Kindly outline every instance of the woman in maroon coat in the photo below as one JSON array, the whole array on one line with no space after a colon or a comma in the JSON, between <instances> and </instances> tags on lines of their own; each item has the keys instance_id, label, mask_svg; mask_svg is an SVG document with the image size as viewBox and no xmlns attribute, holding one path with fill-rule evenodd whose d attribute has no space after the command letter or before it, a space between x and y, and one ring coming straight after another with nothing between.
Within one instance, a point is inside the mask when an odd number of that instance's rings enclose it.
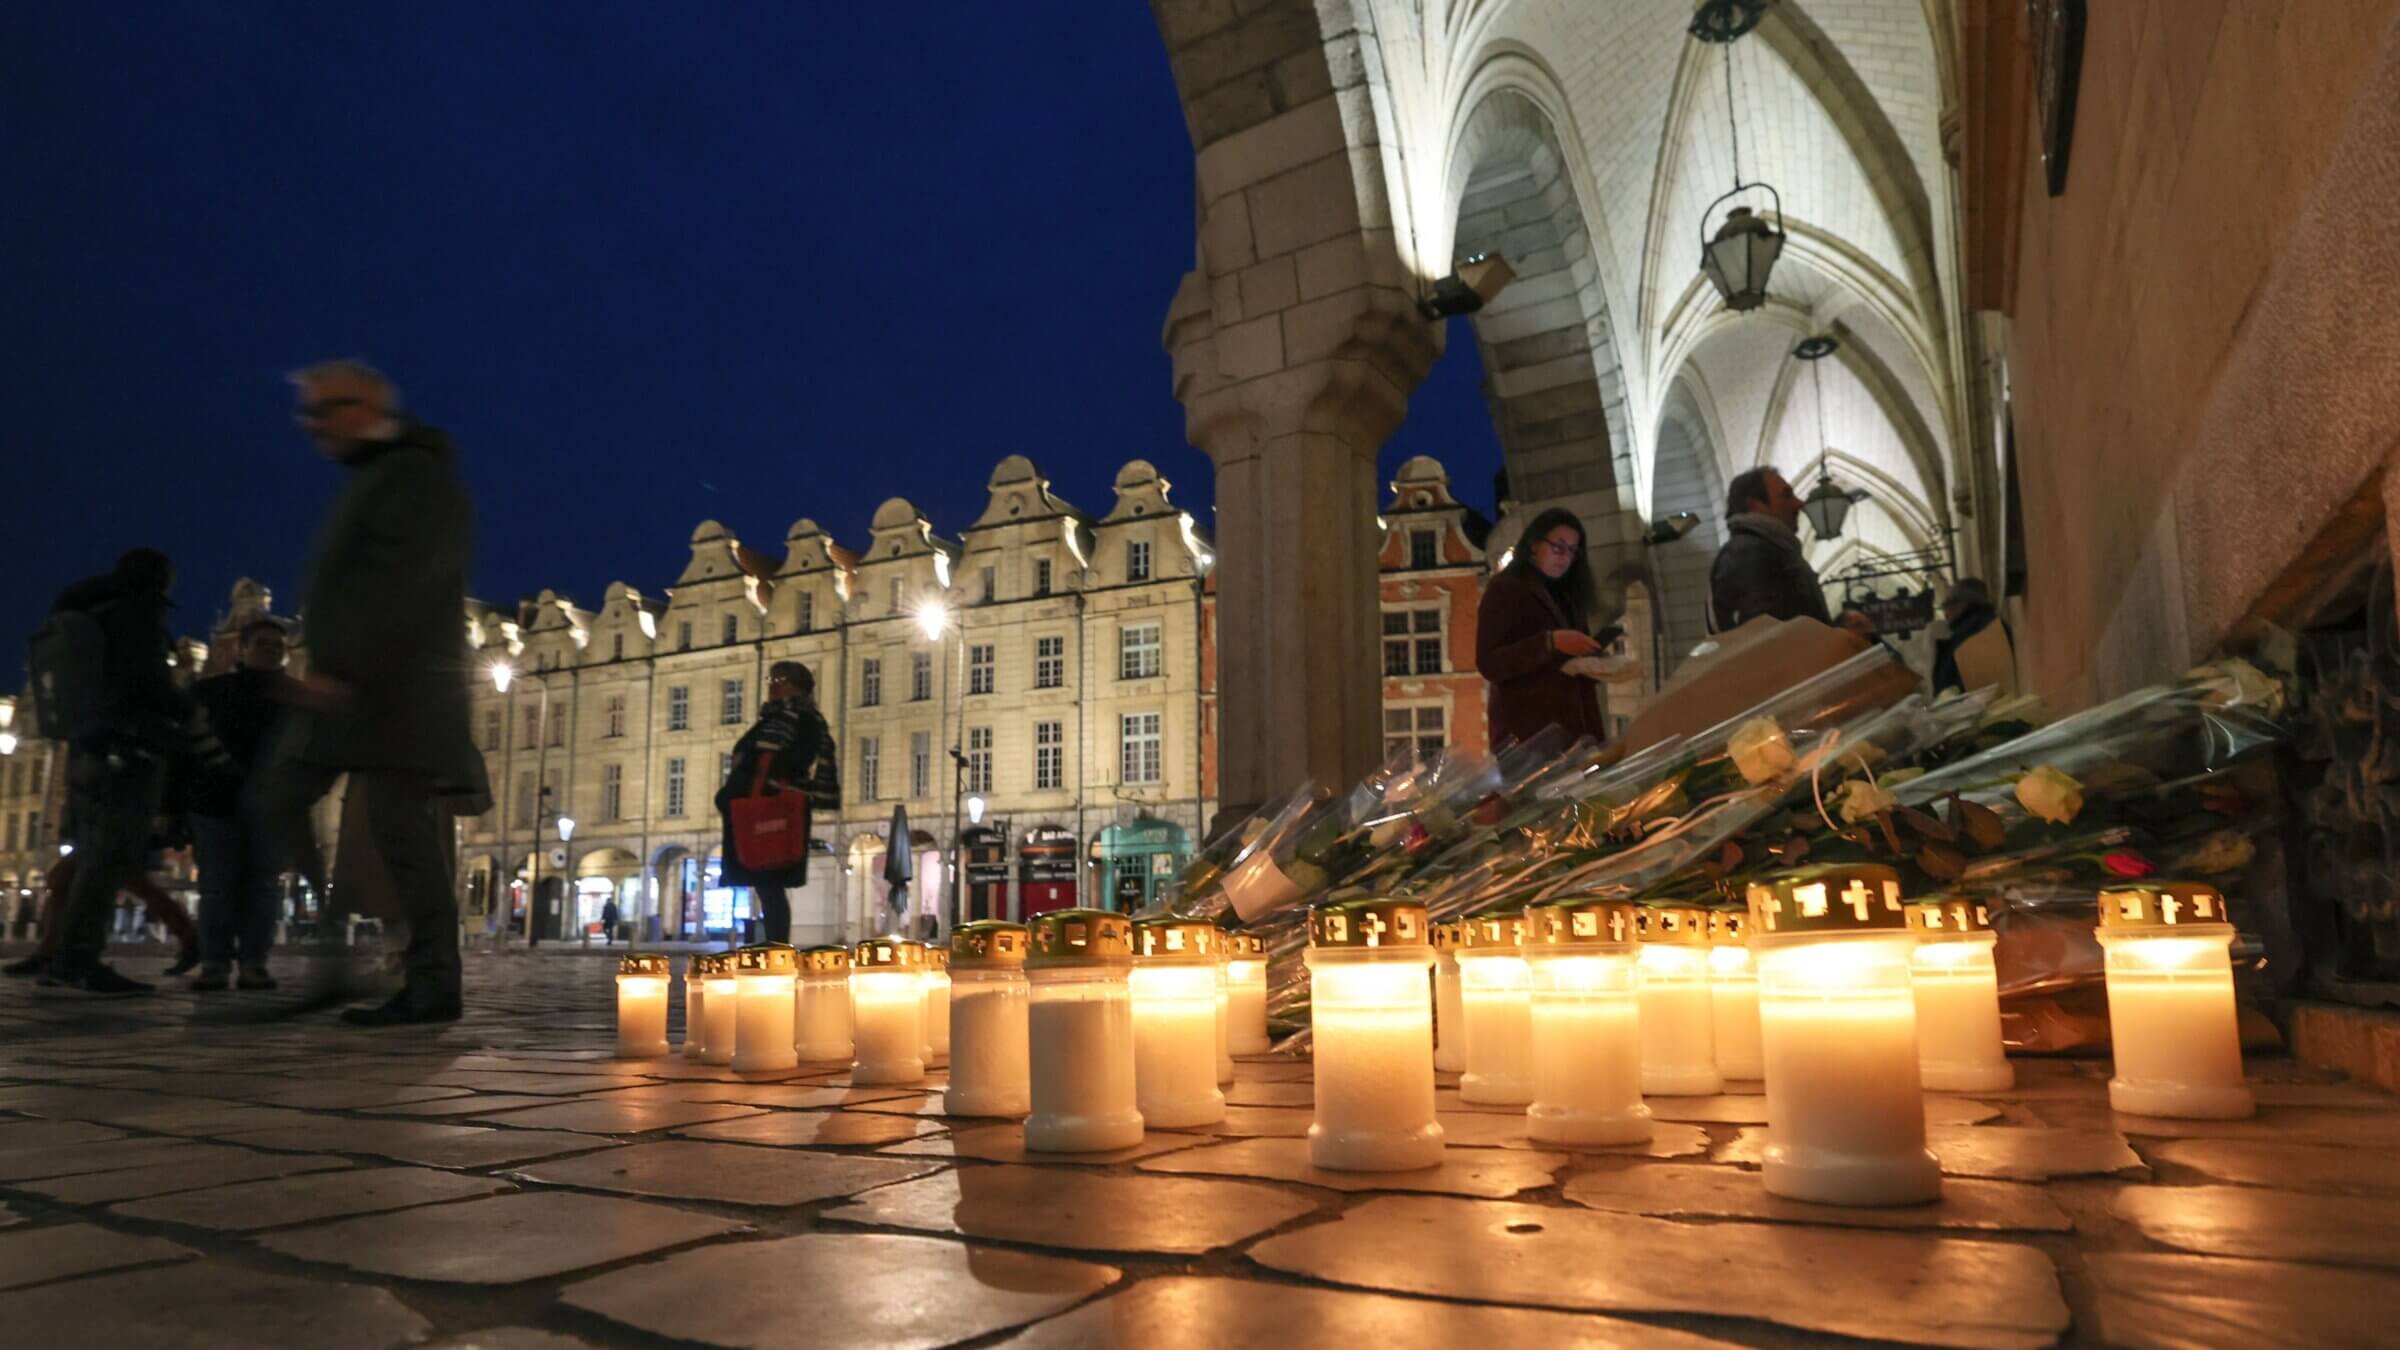
<instances>
[{"instance_id":1,"label":"woman in maroon coat","mask_svg":"<svg viewBox=\"0 0 2400 1350\"><path fill-rule=\"evenodd\" d=\"M1554 724L1573 737L1585 734L1601 742L1606 736L1595 682L1563 671L1567 660L1600 652L1601 644L1588 632L1596 599L1581 522L1569 511L1553 508L1537 515L1520 538L1509 563L1488 585L1478 611L1477 664L1489 685L1488 712L1492 747L1528 739Z\"/></svg>"}]
</instances>

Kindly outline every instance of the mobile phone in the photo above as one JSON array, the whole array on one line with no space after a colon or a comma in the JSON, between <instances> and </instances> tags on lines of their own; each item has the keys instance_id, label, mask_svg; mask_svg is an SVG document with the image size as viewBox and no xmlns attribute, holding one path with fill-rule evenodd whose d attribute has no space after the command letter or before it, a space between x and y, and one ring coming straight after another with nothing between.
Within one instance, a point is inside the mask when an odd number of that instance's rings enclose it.
<instances>
[{"instance_id":1,"label":"mobile phone","mask_svg":"<svg viewBox=\"0 0 2400 1350\"><path fill-rule=\"evenodd\" d=\"M1591 636L1604 647L1614 644L1625 634L1622 624L1609 624L1595 631Z\"/></svg>"}]
</instances>

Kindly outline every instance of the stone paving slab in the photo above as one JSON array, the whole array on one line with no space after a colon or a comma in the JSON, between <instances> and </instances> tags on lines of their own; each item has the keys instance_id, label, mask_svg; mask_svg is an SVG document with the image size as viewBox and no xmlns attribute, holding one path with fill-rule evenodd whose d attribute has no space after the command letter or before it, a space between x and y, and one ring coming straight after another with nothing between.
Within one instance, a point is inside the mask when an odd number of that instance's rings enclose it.
<instances>
[{"instance_id":1,"label":"stone paving slab","mask_svg":"<svg viewBox=\"0 0 2400 1350\"><path fill-rule=\"evenodd\" d=\"M444 1086L369 1084L324 1081L303 1084L245 1098L260 1105L322 1110L360 1110L440 1099L453 1099L468 1095L468 1090Z\"/></svg>"},{"instance_id":2,"label":"stone paving slab","mask_svg":"<svg viewBox=\"0 0 2400 1350\"><path fill-rule=\"evenodd\" d=\"M116 1204L111 1212L128 1217L230 1232L248 1232L495 1194L515 1189L503 1180L431 1169L403 1167L370 1167L259 1180Z\"/></svg>"},{"instance_id":3,"label":"stone paving slab","mask_svg":"<svg viewBox=\"0 0 2400 1350\"><path fill-rule=\"evenodd\" d=\"M262 1246L298 1258L401 1279L499 1286L562 1275L745 1230L738 1222L640 1201L558 1192L508 1194L482 1200L432 1206L273 1233L259 1239Z\"/></svg>"},{"instance_id":4,"label":"stone paving slab","mask_svg":"<svg viewBox=\"0 0 2400 1350\"><path fill-rule=\"evenodd\" d=\"M592 1094L590 1100L626 1099L648 1101L719 1103L728 1102L761 1107L796 1109L829 1109L849 1105L903 1099L919 1102L927 1095L915 1088L849 1088L796 1084L753 1084L689 1080L681 1082L612 1089Z\"/></svg>"},{"instance_id":5,"label":"stone paving slab","mask_svg":"<svg viewBox=\"0 0 2400 1350\"><path fill-rule=\"evenodd\" d=\"M535 1108L520 1108L473 1118L482 1123L532 1129L552 1129L597 1134L635 1134L759 1114L756 1108L727 1103L580 1100Z\"/></svg>"},{"instance_id":6,"label":"stone paving slab","mask_svg":"<svg viewBox=\"0 0 2400 1350\"><path fill-rule=\"evenodd\" d=\"M429 1343L422 1350L596 1350L592 1342L559 1333L529 1327L509 1327L464 1333Z\"/></svg>"},{"instance_id":7,"label":"stone paving slab","mask_svg":"<svg viewBox=\"0 0 2400 1350\"><path fill-rule=\"evenodd\" d=\"M1041 1246L1111 1252L1197 1255L1264 1232L1317 1209L1314 1201L1281 1189L1241 1182L1174 1177L1120 1176L1009 1166L971 1166L869 1192L823 1215L831 1220Z\"/></svg>"},{"instance_id":8,"label":"stone paving slab","mask_svg":"<svg viewBox=\"0 0 2400 1350\"><path fill-rule=\"evenodd\" d=\"M1567 1182L1562 1193L1568 1201L1593 1209L1666 1218L1734 1218L1866 1228L2068 1232L2073 1221L2037 1186L2010 1182L1953 1178L1944 1181L1941 1201L1935 1204L1874 1208L1834 1206L1793 1201L1768 1194L1757 1173L1711 1165L1637 1166L1581 1173Z\"/></svg>"},{"instance_id":9,"label":"stone paving slab","mask_svg":"<svg viewBox=\"0 0 2400 1350\"><path fill-rule=\"evenodd\" d=\"M227 1183L349 1168L347 1158L295 1153L236 1152L237 1156L197 1163L178 1161L101 1173L17 1183L14 1187L72 1204L98 1204L172 1194Z\"/></svg>"},{"instance_id":10,"label":"stone paving slab","mask_svg":"<svg viewBox=\"0 0 2400 1350\"><path fill-rule=\"evenodd\" d=\"M509 1175L529 1181L658 1197L693 1199L760 1207L796 1206L923 1177L942 1170L941 1164L879 1157L831 1154L726 1143L663 1140L515 1168Z\"/></svg>"},{"instance_id":11,"label":"stone paving slab","mask_svg":"<svg viewBox=\"0 0 2400 1350\"><path fill-rule=\"evenodd\" d=\"M1290 1107L1313 1108L1313 1082L1244 1082L1238 1081L1222 1088L1228 1105L1262 1107Z\"/></svg>"},{"instance_id":12,"label":"stone paving slab","mask_svg":"<svg viewBox=\"0 0 2400 1350\"><path fill-rule=\"evenodd\" d=\"M1928 1130L1928 1142L1947 1176L2029 1181L2085 1175L2147 1176L2148 1169L2122 1136L2107 1131L2001 1126L1981 1126ZM1764 1126L1742 1129L1733 1141L1716 1149L1712 1156L1716 1163L1750 1167L1760 1166L1767 1135Z\"/></svg>"},{"instance_id":13,"label":"stone paving slab","mask_svg":"<svg viewBox=\"0 0 2400 1350\"><path fill-rule=\"evenodd\" d=\"M1172 1152L1140 1163L1140 1171L1266 1178L1296 1182L1339 1191L1392 1191L1503 1198L1549 1186L1570 1158L1563 1153L1514 1152L1485 1149L1447 1149L1440 1166L1401 1172L1345 1172L1318 1168L1310 1163L1306 1141L1269 1137Z\"/></svg>"},{"instance_id":14,"label":"stone paving slab","mask_svg":"<svg viewBox=\"0 0 2400 1350\"><path fill-rule=\"evenodd\" d=\"M1336 1220L1270 1238L1250 1248L1250 1259L1272 1270L1358 1287L1499 1303L1606 1312L1696 1313L1745 1318L1804 1330L1935 1345L2023 1350L2050 1344L2071 1321L2052 1262L2036 1249L2007 1243L1730 1222L1698 1228L1665 1220L1493 1201L1383 1196L1353 1207Z\"/></svg>"},{"instance_id":15,"label":"stone paving slab","mask_svg":"<svg viewBox=\"0 0 2400 1350\"><path fill-rule=\"evenodd\" d=\"M1522 1120L1513 1120L1510 1128L1494 1132L1501 1148L1557 1151L1598 1156L1618 1155L1643 1156L1662 1160L1701 1156L1709 1152L1712 1143L1708 1130L1700 1125L1654 1121L1649 1140L1638 1144L1597 1146L1572 1146L1533 1142L1526 1132Z\"/></svg>"},{"instance_id":16,"label":"stone paving slab","mask_svg":"<svg viewBox=\"0 0 2400 1350\"><path fill-rule=\"evenodd\" d=\"M2249 1186L2130 1187L2118 1194L2112 1211L2161 1245L2209 1255L2400 1269L2400 1208L2387 1199L2282 1193Z\"/></svg>"},{"instance_id":17,"label":"stone paving slab","mask_svg":"<svg viewBox=\"0 0 2400 1350\"><path fill-rule=\"evenodd\" d=\"M707 1247L586 1280L563 1291L562 1302L634 1328L682 1341L747 1350L801 1350L870 1345L899 1350L935 1347L1003 1331L1064 1310L1116 1282L1121 1272L1113 1266L924 1237L843 1232Z\"/></svg>"},{"instance_id":18,"label":"stone paving slab","mask_svg":"<svg viewBox=\"0 0 2400 1350\"><path fill-rule=\"evenodd\" d=\"M1211 1136L1157 1131L1147 1133L1139 1145L1123 1150L1083 1154L1040 1153L1025 1148L1022 1123L1010 1122L957 1128L947 1135L922 1138L892 1145L879 1150L886 1154L948 1158L967 1158L1000 1163L1093 1166L1114 1165L1211 1142Z\"/></svg>"},{"instance_id":19,"label":"stone paving slab","mask_svg":"<svg viewBox=\"0 0 2400 1350\"><path fill-rule=\"evenodd\" d=\"M2249 1140L2187 1139L2150 1143L2145 1150L2156 1162L2193 1169L2216 1181L2281 1189L2363 1194L2400 1199L2400 1172L2395 1172L2389 1156L2363 1152L2354 1148L2309 1144L2283 1144Z\"/></svg>"},{"instance_id":20,"label":"stone paving slab","mask_svg":"<svg viewBox=\"0 0 2400 1350\"><path fill-rule=\"evenodd\" d=\"M311 1149L378 1156L425 1166L471 1168L517 1162L603 1146L606 1139L570 1132L504 1129L395 1120L383 1121L326 1117L318 1125L287 1127L226 1137L231 1141L271 1149Z\"/></svg>"},{"instance_id":21,"label":"stone paving slab","mask_svg":"<svg viewBox=\"0 0 2400 1350\"><path fill-rule=\"evenodd\" d=\"M448 1119L492 1114L520 1107L559 1105L560 1098L474 1093L465 1095L362 1109L365 1114L421 1119Z\"/></svg>"},{"instance_id":22,"label":"stone paving slab","mask_svg":"<svg viewBox=\"0 0 2400 1350\"><path fill-rule=\"evenodd\" d=\"M874 1147L939 1133L945 1128L940 1121L911 1116L878 1115L859 1112L777 1111L738 1119L674 1129L671 1133L686 1138L786 1146L841 1146Z\"/></svg>"},{"instance_id":23,"label":"stone paving slab","mask_svg":"<svg viewBox=\"0 0 2400 1350\"><path fill-rule=\"evenodd\" d=\"M211 1159L237 1157L241 1151L176 1139L139 1138L120 1136L110 1140L73 1143L0 1151L0 1186L45 1178L141 1167L157 1162L188 1159L198 1163Z\"/></svg>"},{"instance_id":24,"label":"stone paving slab","mask_svg":"<svg viewBox=\"0 0 2400 1350\"><path fill-rule=\"evenodd\" d=\"M2092 1255L2086 1262L2087 1276L2094 1287L2099 1323L2094 1339L2132 1350L2191 1350L2195 1347L2309 1347L2313 1350L2372 1350L2394 1344L2393 1309L2400 1308L2400 1277L2380 1272L2183 1255L2111 1252Z\"/></svg>"},{"instance_id":25,"label":"stone paving slab","mask_svg":"<svg viewBox=\"0 0 2400 1350\"><path fill-rule=\"evenodd\" d=\"M230 1261L210 1260L101 1276L0 1295L0 1325L9 1328L10 1350L272 1350L386 1350L419 1342L432 1328L388 1291L364 1285L307 1279L253 1270Z\"/></svg>"},{"instance_id":26,"label":"stone paving slab","mask_svg":"<svg viewBox=\"0 0 2400 1350\"><path fill-rule=\"evenodd\" d=\"M122 1233L93 1225L76 1223L15 1231L0 1237L0 1289L15 1288L112 1269L194 1258L199 1253L163 1238ZM15 1329L11 1327L0 1339L14 1340Z\"/></svg>"},{"instance_id":27,"label":"stone paving slab","mask_svg":"<svg viewBox=\"0 0 2400 1350\"><path fill-rule=\"evenodd\" d=\"M87 1122L14 1119L0 1122L0 1153L8 1153L26 1149L98 1142L126 1137L123 1131Z\"/></svg>"}]
</instances>

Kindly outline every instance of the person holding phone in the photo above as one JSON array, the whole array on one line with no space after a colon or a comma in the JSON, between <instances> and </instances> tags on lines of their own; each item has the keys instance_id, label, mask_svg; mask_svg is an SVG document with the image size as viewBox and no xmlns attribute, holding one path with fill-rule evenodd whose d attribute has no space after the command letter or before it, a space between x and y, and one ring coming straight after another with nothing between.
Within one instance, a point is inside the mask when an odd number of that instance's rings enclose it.
<instances>
[{"instance_id":1,"label":"person holding phone","mask_svg":"<svg viewBox=\"0 0 2400 1350\"><path fill-rule=\"evenodd\" d=\"M1568 734L1607 740L1597 681L1568 669L1569 663L1599 655L1607 644L1590 630L1598 599L1586 552L1584 527L1572 512L1554 507L1537 515L1524 531L1506 565L1487 586L1478 613L1477 665L1489 685L1488 714L1492 747L1525 740L1555 724Z\"/></svg>"}]
</instances>

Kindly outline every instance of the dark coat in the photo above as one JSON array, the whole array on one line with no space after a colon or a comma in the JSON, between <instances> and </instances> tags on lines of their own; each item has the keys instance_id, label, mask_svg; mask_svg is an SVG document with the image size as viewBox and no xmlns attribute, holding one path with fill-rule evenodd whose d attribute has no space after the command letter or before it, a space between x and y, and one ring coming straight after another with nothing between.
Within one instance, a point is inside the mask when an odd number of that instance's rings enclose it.
<instances>
[{"instance_id":1,"label":"dark coat","mask_svg":"<svg viewBox=\"0 0 2400 1350\"><path fill-rule=\"evenodd\" d=\"M1729 523L1729 538L1713 561L1710 578L1713 616L1718 631L1728 631L1761 614L1783 620L1806 618L1832 623L1821 583L1800 550L1796 537L1749 517L1735 516Z\"/></svg>"},{"instance_id":2,"label":"dark coat","mask_svg":"<svg viewBox=\"0 0 2400 1350\"><path fill-rule=\"evenodd\" d=\"M839 809L840 795L837 753L824 717L813 704L793 699L763 703L758 719L735 744L728 778L714 797L721 818L723 844L720 875L724 885L795 887L806 884L806 861L778 872L755 872L740 864L733 835L730 808L734 798L751 795L763 766L766 791L805 790L810 800L812 820Z\"/></svg>"},{"instance_id":3,"label":"dark coat","mask_svg":"<svg viewBox=\"0 0 2400 1350\"><path fill-rule=\"evenodd\" d=\"M319 528L305 577L303 623L309 669L348 685L353 697L345 707L295 717L286 751L309 763L352 769L392 769L429 773L443 785L482 781L481 756L472 742L469 721L469 668L464 605L472 535L471 504L455 472L452 444L439 430L405 421L392 441L364 445L344 461L348 475Z\"/></svg>"},{"instance_id":4,"label":"dark coat","mask_svg":"<svg viewBox=\"0 0 2400 1350\"><path fill-rule=\"evenodd\" d=\"M1566 656L1552 649L1550 633L1558 629L1585 630L1584 623L1569 613L1535 571L1505 569L1488 584L1480 605L1477 623L1477 668L1487 682L1489 729L1492 747L1529 739L1551 725L1559 726L1571 737L1585 734L1603 742L1607 735L1595 682L1563 672Z\"/></svg>"},{"instance_id":5,"label":"dark coat","mask_svg":"<svg viewBox=\"0 0 2400 1350\"><path fill-rule=\"evenodd\" d=\"M192 707L176 682L168 661L174 650L165 617L169 604L163 592L137 585L113 571L74 583L57 595L51 612L83 611L94 616L106 644L105 672L108 685L99 710L102 728L86 749L131 742L162 756L183 751Z\"/></svg>"},{"instance_id":6,"label":"dark coat","mask_svg":"<svg viewBox=\"0 0 2400 1350\"><path fill-rule=\"evenodd\" d=\"M1967 610L1949 626L1949 635L1937 643L1931 677L1933 693L1938 694L1951 689L1963 690L1965 682L1957 660L1958 652L1969 640L2000 620L1997 609L1988 605L1977 605ZM2003 632L2013 649L2013 633L2002 623Z\"/></svg>"},{"instance_id":7,"label":"dark coat","mask_svg":"<svg viewBox=\"0 0 2400 1350\"><path fill-rule=\"evenodd\" d=\"M289 679L278 672L239 668L195 682L190 693L204 716L206 729L225 753L225 761L214 769L201 772L194 783L188 807L194 812L216 818L238 815L243 785L254 765L262 764L287 705L283 690Z\"/></svg>"}]
</instances>

